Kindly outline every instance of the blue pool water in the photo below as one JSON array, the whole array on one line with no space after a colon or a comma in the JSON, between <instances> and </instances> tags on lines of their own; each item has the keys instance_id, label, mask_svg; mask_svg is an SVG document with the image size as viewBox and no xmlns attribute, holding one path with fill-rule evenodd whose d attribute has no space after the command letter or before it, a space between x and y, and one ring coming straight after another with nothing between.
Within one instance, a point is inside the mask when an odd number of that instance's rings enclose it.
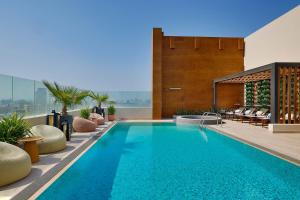
<instances>
[{"instance_id":1,"label":"blue pool water","mask_svg":"<svg viewBox=\"0 0 300 200\"><path fill-rule=\"evenodd\" d=\"M300 168L292 164L210 130L202 132L195 126L177 126L173 123L119 123L114 127L101 139L93 146L43 193L37 199L111 199L122 200L127 199L131 200L138 199L176 199L180 200L191 199L285 199L300 199Z\"/></svg>"}]
</instances>

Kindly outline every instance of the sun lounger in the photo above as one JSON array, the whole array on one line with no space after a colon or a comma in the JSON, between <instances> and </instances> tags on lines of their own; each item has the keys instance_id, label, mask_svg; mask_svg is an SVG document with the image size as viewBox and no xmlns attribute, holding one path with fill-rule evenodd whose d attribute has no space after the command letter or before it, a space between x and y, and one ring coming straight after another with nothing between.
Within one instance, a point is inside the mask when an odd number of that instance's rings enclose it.
<instances>
[{"instance_id":1,"label":"sun lounger","mask_svg":"<svg viewBox=\"0 0 300 200\"><path fill-rule=\"evenodd\" d=\"M268 115L269 110L265 108L262 108L257 111L255 109L253 112L248 115L246 115L244 116L245 120L243 121L247 121L251 124L252 123L256 123L257 119L257 117L262 117L266 116L267 113Z\"/></svg>"},{"instance_id":2,"label":"sun lounger","mask_svg":"<svg viewBox=\"0 0 300 200\"><path fill-rule=\"evenodd\" d=\"M268 114L264 116L260 116L256 118L256 126L257 124L257 123L261 123L261 125L262 127L267 126L270 122L271 117L271 113L268 113Z\"/></svg>"},{"instance_id":3,"label":"sun lounger","mask_svg":"<svg viewBox=\"0 0 300 200\"><path fill-rule=\"evenodd\" d=\"M234 117L237 121L242 121L242 123L245 117L245 115L249 115L253 113L255 110L255 108L251 108L249 109L243 109L245 110L239 113L236 113Z\"/></svg>"},{"instance_id":4,"label":"sun lounger","mask_svg":"<svg viewBox=\"0 0 300 200\"><path fill-rule=\"evenodd\" d=\"M232 111L226 113L227 117L228 115L233 119L231 120L235 120L235 116L240 114L244 112L245 111L245 107L240 107L239 109Z\"/></svg>"}]
</instances>

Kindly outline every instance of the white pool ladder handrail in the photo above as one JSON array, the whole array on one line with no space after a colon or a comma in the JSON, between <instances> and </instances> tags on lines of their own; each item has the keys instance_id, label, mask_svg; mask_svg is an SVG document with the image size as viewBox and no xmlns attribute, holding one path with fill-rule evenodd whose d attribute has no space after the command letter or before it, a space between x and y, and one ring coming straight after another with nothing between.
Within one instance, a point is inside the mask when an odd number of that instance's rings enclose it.
<instances>
[{"instance_id":1,"label":"white pool ladder handrail","mask_svg":"<svg viewBox=\"0 0 300 200\"><path fill-rule=\"evenodd\" d=\"M222 127L222 116L218 113L210 112L206 112L202 114L201 117L199 124L200 129L204 129L205 127L204 123L205 119L204 117L207 116L216 116L217 120L217 125L219 125L219 118L220 120L220 124Z\"/></svg>"}]
</instances>

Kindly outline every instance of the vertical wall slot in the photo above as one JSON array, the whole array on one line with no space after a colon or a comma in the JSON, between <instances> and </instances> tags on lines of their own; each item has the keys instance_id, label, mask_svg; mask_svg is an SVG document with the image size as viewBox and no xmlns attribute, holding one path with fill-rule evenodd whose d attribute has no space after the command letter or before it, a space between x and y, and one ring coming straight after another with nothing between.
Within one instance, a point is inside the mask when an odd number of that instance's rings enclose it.
<instances>
[{"instance_id":1,"label":"vertical wall slot","mask_svg":"<svg viewBox=\"0 0 300 200\"><path fill-rule=\"evenodd\" d=\"M223 43L221 38L219 38L219 50L223 50L224 48L223 47Z\"/></svg>"},{"instance_id":2,"label":"vertical wall slot","mask_svg":"<svg viewBox=\"0 0 300 200\"><path fill-rule=\"evenodd\" d=\"M198 49L198 41L196 37L194 39L194 48L197 49Z\"/></svg>"}]
</instances>

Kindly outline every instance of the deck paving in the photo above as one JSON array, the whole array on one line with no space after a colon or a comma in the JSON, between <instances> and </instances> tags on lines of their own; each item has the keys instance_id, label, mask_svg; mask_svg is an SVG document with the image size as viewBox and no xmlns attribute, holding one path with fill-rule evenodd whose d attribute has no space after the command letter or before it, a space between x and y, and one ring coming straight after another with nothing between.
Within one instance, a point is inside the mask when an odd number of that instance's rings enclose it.
<instances>
[{"instance_id":1,"label":"deck paving","mask_svg":"<svg viewBox=\"0 0 300 200\"><path fill-rule=\"evenodd\" d=\"M300 129L298 133L275 133L270 132L267 128L263 128L260 126L256 126L252 124L244 123L228 120L224 120L225 123L222 126L218 125L209 125L208 127L217 131L224 134L256 147L262 150L277 156L294 163L300 167Z\"/></svg>"}]
</instances>

